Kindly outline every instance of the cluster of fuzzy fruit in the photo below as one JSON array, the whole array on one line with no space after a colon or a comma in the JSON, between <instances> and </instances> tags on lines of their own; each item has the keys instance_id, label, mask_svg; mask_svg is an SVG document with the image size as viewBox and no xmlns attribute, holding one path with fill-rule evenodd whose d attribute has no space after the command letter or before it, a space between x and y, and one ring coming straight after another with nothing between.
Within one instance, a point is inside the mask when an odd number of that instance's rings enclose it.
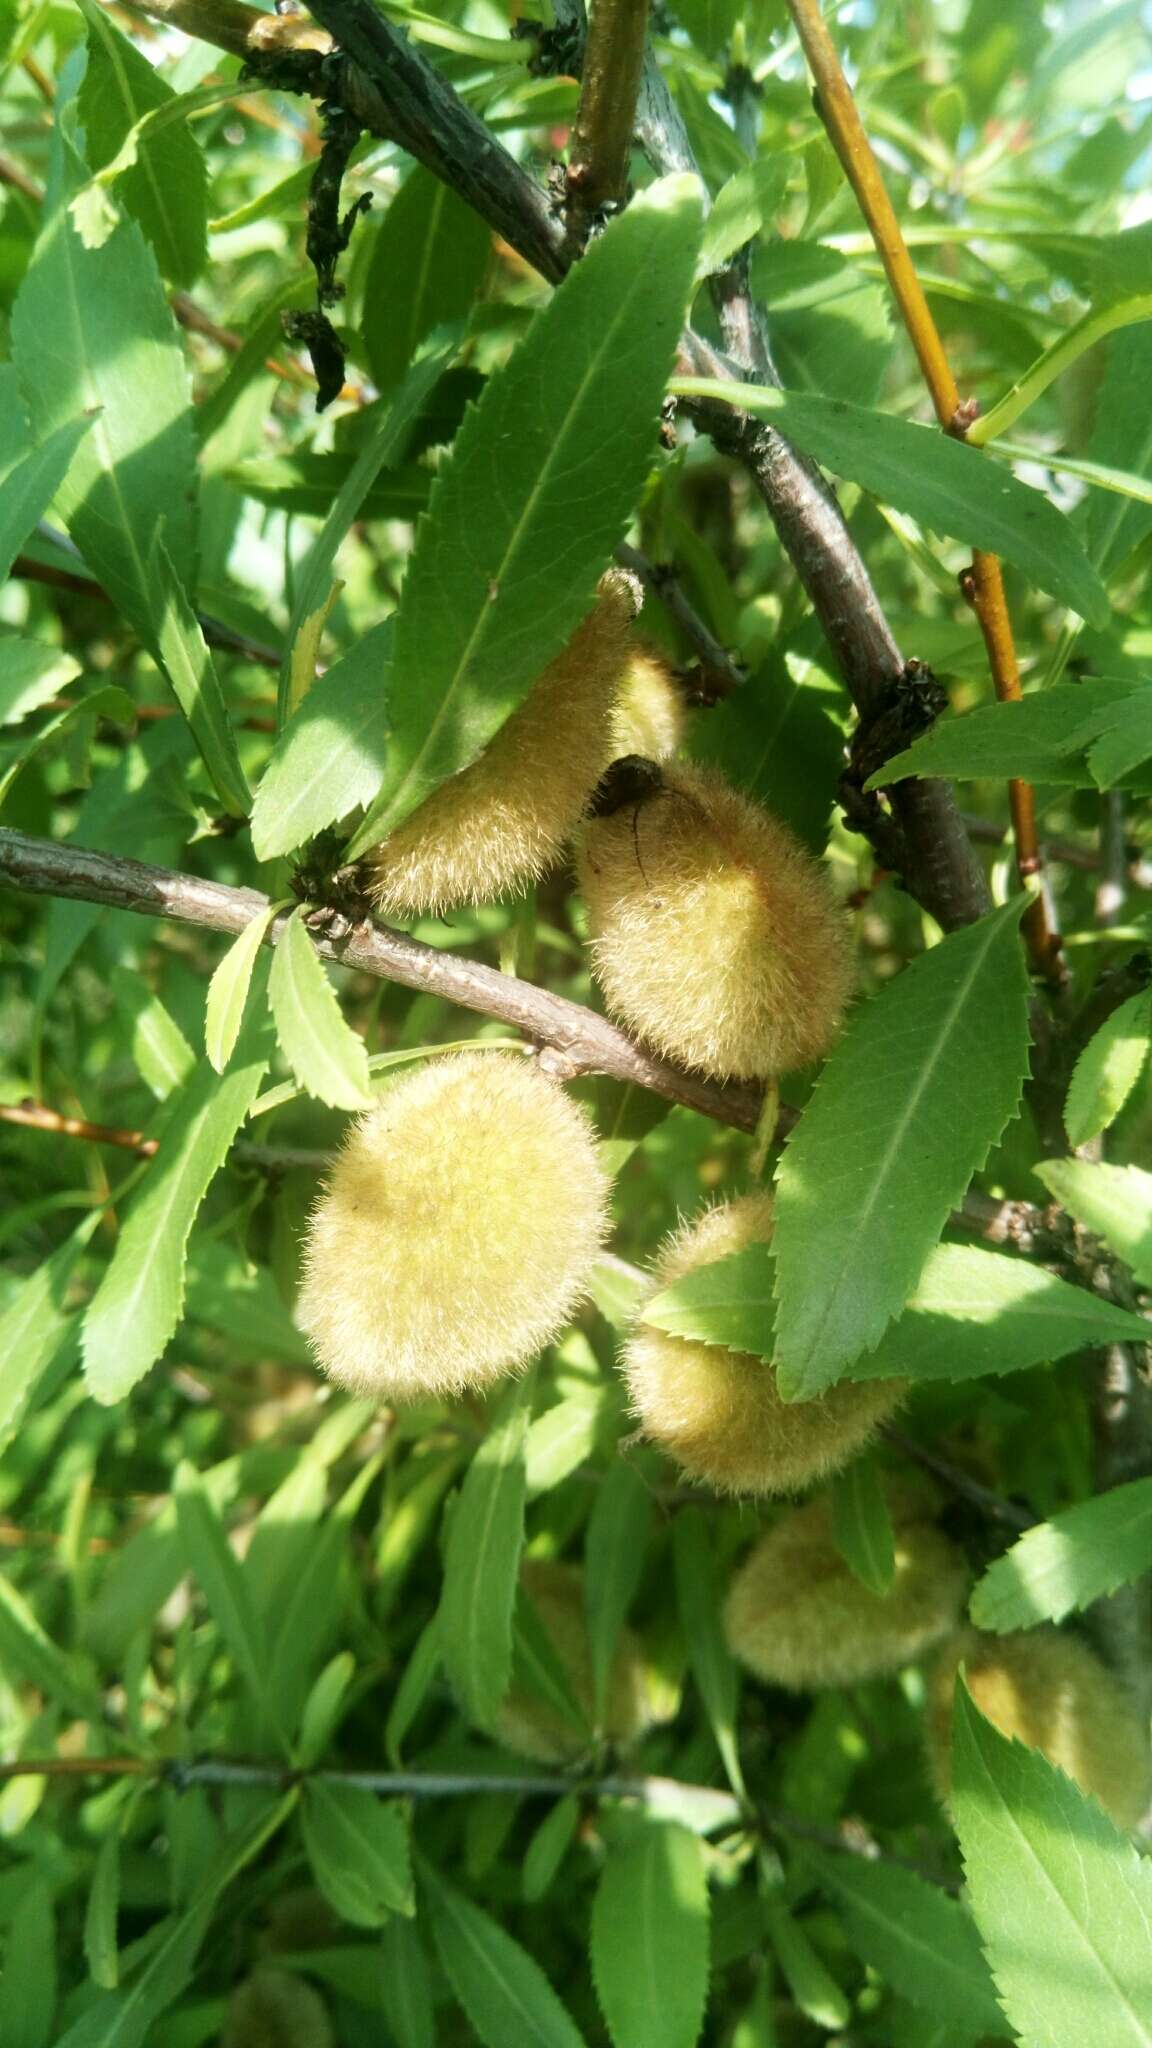
<instances>
[{"instance_id":1,"label":"cluster of fuzzy fruit","mask_svg":"<svg viewBox=\"0 0 1152 2048\"><path fill-rule=\"evenodd\" d=\"M610 1009L661 1052L719 1076L765 1077L820 1055L837 1030L851 980L846 935L822 870L786 829L712 773L669 761L679 740L683 705L663 664L629 650L632 598L626 578L606 578L595 610L480 759L433 795L374 857L376 901L388 915L412 914L505 895L539 875L575 840L597 974ZM527 1364L572 1318L606 1239L610 1190L589 1119L529 1056L479 1048L416 1068L353 1127L310 1222L297 1315L326 1371L353 1390L392 1401L417 1401L490 1385ZM1127 1825L1144 1809L1150 1789L1145 1731L1119 1684L1085 1645L1052 1629L993 1639L959 1627L969 1573L922 1498L894 1491L895 1579L883 1599L858 1583L838 1552L826 1498L783 1511L734 1577L724 1615L732 1653L765 1683L804 1691L877 1677L939 1650L928 1721L933 1776L947 1798L954 1675L961 1661L977 1704L1001 1729L1043 1750ZM638 1320L624 1346L621 1366L639 1426L692 1479L734 1496L779 1497L804 1492L855 1456L902 1398L899 1381L843 1382L807 1404L784 1403L770 1361L666 1333ZM658 1716L659 1691L626 1629L600 1700L595 1700L581 1580L568 1566L532 1561L521 1586L549 1638L586 1727L514 1688L496 1731L520 1752L555 1762L577 1756L596 1737L624 1748ZM664 1244L648 1277L648 1293L772 1236L772 1199L761 1192L706 1209ZM605 768L624 754L662 765L620 804L588 800Z\"/></svg>"}]
</instances>

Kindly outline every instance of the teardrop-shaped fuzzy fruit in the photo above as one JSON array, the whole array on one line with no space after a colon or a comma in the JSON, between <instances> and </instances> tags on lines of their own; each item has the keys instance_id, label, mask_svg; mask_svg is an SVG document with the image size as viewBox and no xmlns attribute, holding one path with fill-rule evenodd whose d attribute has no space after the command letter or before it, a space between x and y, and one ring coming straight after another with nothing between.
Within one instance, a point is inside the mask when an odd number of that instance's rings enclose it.
<instances>
[{"instance_id":1,"label":"teardrop-shaped fuzzy fruit","mask_svg":"<svg viewBox=\"0 0 1152 2048\"><path fill-rule=\"evenodd\" d=\"M587 907L594 971L612 1014L661 1054L720 1078L763 1078L804 1066L827 1051L839 1027L853 978L848 923L834 899L826 871L786 826L728 784L717 771L694 764L666 764L659 785L637 799L628 795L607 815L590 815L579 834L578 874Z\"/></svg>"},{"instance_id":2,"label":"teardrop-shaped fuzzy fruit","mask_svg":"<svg viewBox=\"0 0 1152 2048\"><path fill-rule=\"evenodd\" d=\"M816 1400L786 1404L778 1395L775 1369L767 1359L663 1332L639 1321L628 1340L621 1360L632 1407L646 1436L668 1453L686 1474L732 1494L787 1494L802 1490L846 1463L897 1407L906 1389L900 1381L841 1382ZM758 1193L706 1210L667 1240L653 1267L651 1294L693 1271L771 1237L772 1205L769 1194Z\"/></svg>"},{"instance_id":3,"label":"teardrop-shaped fuzzy fruit","mask_svg":"<svg viewBox=\"0 0 1152 2048\"><path fill-rule=\"evenodd\" d=\"M358 1393L401 1402L488 1384L525 1365L571 1319L605 1236L608 1186L588 1116L525 1056L477 1052L435 1060L414 1069L353 1126L309 1221L297 1318L325 1371Z\"/></svg>"},{"instance_id":4,"label":"teardrop-shaped fuzzy fruit","mask_svg":"<svg viewBox=\"0 0 1152 2048\"><path fill-rule=\"evenodd\" d=\"M830 1499L826 1494L784 1514L759 1541L732 1581L725 1607L725 1628L732 1653L763 1681L799 1692L852 1684L890 1672L918 1659L956 1627L971 1578L963 1556L935 1525L924 1502L892 1492L890 1503L895 1545L895 1573L890 1592L882 1597L864 1587L836 1548Z\"/></svg>"},{"instance_id":5,"label":"teardrop-shaped fuzzy fruit","mask_svg":"<svg viewBox=\"0 0 1152 2048\"><path fill-rule=\"evenodd\" d=\"M379 910L387 917L415 916L490 901L521 892L559 859L609 755L611 714L630 653L629 626L637 605L635 585L625 573L613 571L602 579L596 606L475 761L437 788L368 859L372 877L368 891Z\"/></svg>"},{"instance_id":6,"label":"teardrop-shaped fuzzy fruit","mask_svg":"<svg viewBox=\"0 0 1152 2048\"><path fill-rule=\"evenodd\" d=\"M610 721L610 745L606 760L635 754L660 762L675 754L683 742L687 719L684 692L672 668L657 650L641 643L634 645Z\"/></svg>"},{"instance_id":7,"label":"teardrop-shaped fuzzy fruit","mask_svg":"<svg viewBox=\"0 0 1152 2048\"><path fill-rule=\"evenodd\" d=\"M572 1762L589 1750L595 1737L595 1697L592 1655L587 1623L582 1573L571 1566L531 1559L522 1566L521 1581L587 1728L584 1733L572 1718L526 1683L515 1682L501 1707L495 1731L506 1747L549 1764ZM639 1642L627 1627L620 1630L609 1675L602 1736L620 1749L636 1742L654 1719Z\"/></svg>"},{"instance_id":8,"label":"teardrop-shaped fuzzy fruit","mask_svg":"<svg viewBox=\"0 0 1152 2048\"><path fill-rule=\"evenodd\" d=\"M969 1691L979 1710L1001 1733L1039 1751L1097 1801L1121 1828L1135 1827L1152 1803L1152 1768L1147 1729L1126 1686L1083 1641L1046 1624L1030 1630L999 1635L964 1628L944 1647L930 1679L926 1733L929 1763L940 1799L948 1802L952 1779L952 1723L956 1675L963 1662Z\"/></svg>"}]
</instances>

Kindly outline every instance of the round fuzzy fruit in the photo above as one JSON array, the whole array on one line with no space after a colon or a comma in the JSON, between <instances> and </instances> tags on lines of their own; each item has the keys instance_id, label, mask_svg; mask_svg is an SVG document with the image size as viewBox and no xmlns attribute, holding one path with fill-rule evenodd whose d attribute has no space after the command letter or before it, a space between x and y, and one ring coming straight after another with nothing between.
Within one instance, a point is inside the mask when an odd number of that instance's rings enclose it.
<instances>
[{"instance_id":1,"label":"round fuzzy fruit","mask_svg":"<svg viewBox=\"0 0 1152 2048\"><path fill-rule=\"evenodd\" d=\"M1047 1625L1001 1636L965 1628L944 1647L931 1679L926 1730L929 1763L940 1798L946 1803L951 1791L954 1687L962 1663L970 1693L979 1710L1003 1734L1039 1751L1101 1805L1120 1828L1131 1829L1142 1819L1152 1801L1152 1768L1147 1729L1126 1687L1082 1640Z\"/></svg>"},{"instance_id":2,"label":"round fuzzy fruit","mask_svg":"<svg viewBox=\"0 0 1152 2048\"><path fill-rule=\"evenodd\" d=\"M587 905L594 971L612 1014L663 1055L720 1078L766 1078L807 1064L827 1051L839 1027L852 980L848 923L835 901L825 870L787 827L729 785L717 771L691 763L665 765L658 788L587 820L579 837L579 880Z\"/></svg>"},{"instance_id":3,"label":"round fuzzy fruit","mask_svg":"<svg viewBox=\"0 0 1152 2048\"><path fill-rule=\"evenodd\" d=\"M571 1763L589 1750L595 1736L595 1699L592 1655L586 1618L583 1575L571 1566L529 1559L521 1568L520 1581L533 1606L588 1729L584 1736L571 1718L525 1685L514 1685L500 1708L496 1732L506 1747L545 1763ZM609 1674L602 1735L616 1747L627 1748L641 1737L653 1719L639 1643L629 1629L621 1629Z\"/></svg>"},{"instance_id":4,"label":"round fuzzy fruit","mask_svg":"<svg viewBox=\"0 0 1152 2048\"><path fill-rule=\"evenodd\" d=\"M768 1360L671 1334L637 1322L621 1358L632 1409L647 1436L671 1456L686 1474L731 1494L776 1495L798 1492L845 1464L897 1407L905 1390L901 1381L841 1382L813 1401L785 1403L778 1394L775 1370ZM767 1193L758 1193L706 1210L667 1240L654 1265L650 1295L685 1275L754 1244L770 1241L773 1205Z\"/></svg>"},{"instance_id":5,"label":"round fuzzy fruit","mask_svg":"<svg viewBox=\"0 0 1152 2048\"><path fill-rule=\"evenodd\" d=\"M799 1692L852 1684L890 1672L918 1659L956 1627L971 1578L963 1556L933 1523L925 1506L913 1497L894 1494L890 1501L895 1541L895 1576L888 1595L881 1597L864 1587L845 1562L835 1543L830 1499L825 1495L786 1513L761 1538L732 1581L725 1607L725 1626L732 1653L764 1682Z\"/></svg>"},{"instance_id":6,"label":"round fuzzy fruit","mask_svg":"<svg viewBox=\"0 0 1152 2048\"><path fill-rule=\"evenodd\" d=\"M402 1401L484 1386L527 1364L570 1318L582 1296L606 1231L608 1185L587 1115L525 1056L478 1052L440 1059L415 1068L354 1124L309 1222L296 1316L325 1371L354 1392Z\"/></svg>"},{"instance_id":7,"label":"round fuzzy fruit","mask_svg":"<svg viewBox=\"0 0 1152 2048\"><path fill-rule=\"evenodd\" d=\"M683 740L686 723L686 709L683 691L672 668L657 650L640 644L632 652L610 720L610 749L607 760L635 754L655 761L664 761L676 753Z\"/></svg>"},{"instance_id":8,"label":"round fuzzy fruit","mask_svg":"<svg viewBox=\"0 0 1152 2048\"><path fill-rule=\"evenodd\" d=\"M372 873L369 895L385 917L411 917L494 900L521 892L555 863L578 823L586 801L610 755L610 718L630 653L629 626L637 606L634 585L622 572L610 572L601 582L597 603L559 656L548 667L475 761L437 788L368 859Z\"/></svg>"}]
</instances>

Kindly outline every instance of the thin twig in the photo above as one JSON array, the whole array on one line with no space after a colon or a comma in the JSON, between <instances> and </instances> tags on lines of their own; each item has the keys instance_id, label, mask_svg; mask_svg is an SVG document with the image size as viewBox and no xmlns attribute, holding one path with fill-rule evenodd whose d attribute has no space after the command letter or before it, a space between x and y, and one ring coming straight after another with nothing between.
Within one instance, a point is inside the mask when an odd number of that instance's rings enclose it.
<instances>
[{"instance_id":1,"label":"thin twig","mask_svg":"<svg viewBox=\"0 0 1152 2048\"><path fill-rule=\"evenodd\" d=\"M648 591L657 598L693 649L699 660L701 681L709 702L725 697L742 687L746 679L744 671L712 633L693 606L673 565L654 562L640 550L623 542L615 551L616 561L639 577Z\"/></svg>"},{"instance_id":2,"label":"thin twig","mask_svg":"<svg viewBox=\"0 0 1152 2048\"><path fill-rule=\"evenodd\" d=\"M932 1473L954 1492L970 1501L993 1519L1020 1532L1034 1526L1037 1518L1011 1500L984 1486L962 1469L920 1443L886 1424L880 1433L894 1448Z\"/></svg>"},{"instance_id":3,"label":"thin twig","mask_svg":"<svg viewBox=\"0 0 1152 2048\"><path fill-rule=\"evenodd\" d=\"M817 88L817 108L869 228L923 374L941 427L962 439L971 411L961 405L956 382L838 55L817 0L788 0L788 5ZM1021 695L1019 671L998 557L977 551L965 587L981 627L998 700L1015 702ZM1041 890L1030 904L1022 927L1036 971L1058 987L1066 979L1058 934L1050 927L1045 895ZM1009 790L1020 879L1027 881L1041 871L1032 786L1014 779Z\"/></svg>"},{"instance_id":4,"label":"thin twig","mask_svg":"<svg viewBox=\"0 0 1152 2048\"><path fill-rule=\"evenodd\" d=\"M580 97L571 135L565 201L568 257L580 254L597 221L624 205L627 194L629 164L646 44L647 0L596 0L585 38Z\"/></svg>"},{"instance_id":5,"label":"thin twig","mask_svg":"<svg viewBox=\"0 0 1152 2048\"><path fill-rule=\"evenodd\" d=\"M79 1118L68 1117L43 1105L26 1100L20 1104L0 1104L0 1122L35 1129L47 1134L111 1146L130 1151L140 1158L154 1157L160 1142L133 1130L107 1126ZM232 1146L232 1155L237 1162L272 1176L298 1169L320 1173L331 1163L332 1152L317 1148L274 1146L237 1139Z\"/></svg>"}]
</instances>

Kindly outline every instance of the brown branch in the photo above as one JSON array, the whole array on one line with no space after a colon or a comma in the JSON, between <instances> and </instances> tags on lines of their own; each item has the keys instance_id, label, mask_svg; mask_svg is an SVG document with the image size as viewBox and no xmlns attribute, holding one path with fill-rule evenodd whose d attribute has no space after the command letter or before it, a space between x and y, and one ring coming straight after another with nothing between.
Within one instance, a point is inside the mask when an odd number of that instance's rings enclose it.
<instances>
[{"instance_id":1,"label":"brown branch","mask_svg":"<svg viewBox=\"0 0 1152 2048\"><path fill-rule=\"evenodd\" d=\"M788 0L788 6L817 88L816 106L869 228L943 430L962 438L971 413L961 405L957 385L843 69L817 0ZM965 586L982 631L997 699L1016 702L1021 696L1019 671L998 557L978 550ZM1066 980L1058 935L1049 925L1046 898L1042 890L1030 904L1022 925L1033 964L1041 975L1058 987ZM1026 882L1041 871L1032 786L1016 780L1009 785L1019 875Z\"/></svg>"},{"instance_id":2,"label":"brown branch","mask_svg":"<svg viewBox=\"0 0 1152 2048\"><path fill-rule=\"evenodd\" d=\"M315 934L316 949L324 957L378 978L432 994L510 1025L542 1048L541 1064L561 1078L596 1073L633 1083L746 1132L756 1131L763 1091L748 1083L718 1083L679 1068L648 1053L607 1020L587 1008L482 964L427 946L400 931L366 922L335 935ZM268 899L254 890L234 888L69 844L59 845L5 829L0 831L0 878L16 889L99 903L236 935L267 908ZM276 944L287 921L283 915L273 923L265 943ZM796 1118L784 1111L778 1128L781 1138Z\"/></svg>"},{"instance_id":3,"label":"brown branch","mask_svg":"<svg viewBox=\"0 0 1152 2048\"><path fill-rule=\"evenodd\" d=\"M85 1119L68 1117L46 1106L27 1100L18 1104L0 1104L0 1121L50 1134L131 1151L139 1157L148 1158L156 1154L160 1142L135 1131L94 1123ZM332 1153L323 1149L266 1145L238 1138L233 1144L232 1153L237 1162L273 1176L294 1170L323 1171L331 1161Z\"/></svg>"},{"instance_id":4,"label":"brown branch","mask_svg":"<svg viewBox=\"0 0 1152 2048\"><path fill-rule=\"evenodd\" d=\"M579 103L571 134L566 186L566 252L570 260L579 255L599 218L622 207L627 195L629 163L646 46L647 0L598 0L586 31Z\"/></svg>"}]
</instances>

